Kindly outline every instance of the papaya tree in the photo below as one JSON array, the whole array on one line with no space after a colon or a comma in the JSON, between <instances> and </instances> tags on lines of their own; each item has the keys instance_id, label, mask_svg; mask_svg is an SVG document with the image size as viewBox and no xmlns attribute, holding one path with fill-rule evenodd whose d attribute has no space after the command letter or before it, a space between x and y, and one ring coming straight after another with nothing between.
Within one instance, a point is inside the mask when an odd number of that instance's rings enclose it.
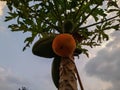
<instances>
[{"instance_id":1,"label":"papaya tree","mask_svg":"<svg viewBox=\"0 0 120 90\"><path fill-rule=\"evenodd\" d=\"M5 18L5 21L15 20L17 22L9 24L8 28L10 28L12 32L21 31L25 33L28 32L32 33L30 37L25 38L25 47L23 48L23 52L28 46L29 48L37 36L39 38L33 46L32 49L33 54L41 57L48 58L53 58L52 69L52 78L55 85L58 90L78 90L77 81L79 82L81 90L84 90L81 80L76 67L74 58L75 56L79 56L80 54L84 54L89 57L87 46L88 47L94 48L93 47L101 45L103 41L108 41L109 39L109 34L107 33L111 30L119 31L120 29L120 8L117 0L0 0L2 1L6 1L6 4L8 8L9 9L8 14ZM54 44L54 42L59 35L64 35L58 39ZM67 33L69 37L63 36Z\"/></svg>"}]
</instances>

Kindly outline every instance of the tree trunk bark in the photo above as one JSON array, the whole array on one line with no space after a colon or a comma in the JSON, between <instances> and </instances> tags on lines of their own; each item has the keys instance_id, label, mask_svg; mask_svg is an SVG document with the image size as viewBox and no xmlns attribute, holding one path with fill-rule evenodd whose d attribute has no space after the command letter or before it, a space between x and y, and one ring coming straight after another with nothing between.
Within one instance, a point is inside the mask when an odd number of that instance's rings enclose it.
<instances>
[{"instance_id":1,"label":"tree trunk bark","mask_svg":"<svg viewBox=\"0 0 120 90\"><path fill-rule=\"evenodd\" d=\"M60 69L59 67L60 73L59 86L58 90L78 90L77 85L77 78L75 72L76 69L74 68L76 68L74 63L74 59L73 58L63 57L61 59L60 65Z\"/></svg>"}]
</instances>

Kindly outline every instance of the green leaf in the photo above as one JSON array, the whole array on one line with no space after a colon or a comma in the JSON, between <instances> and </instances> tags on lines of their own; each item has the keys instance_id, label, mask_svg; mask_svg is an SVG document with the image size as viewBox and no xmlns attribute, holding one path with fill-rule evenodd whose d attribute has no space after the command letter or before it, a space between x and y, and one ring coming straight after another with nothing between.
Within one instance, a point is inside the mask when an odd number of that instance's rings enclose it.
<instances>
[{"instance_id":1,"label":"green leaf","mask_svg":"<svg viewBox=\"0 0 120 90\"><path fill-rule=\"evenodd\" d=\"M120 11L119 9L110 9L106 12L110 13L113 12Z\"/></svg>"},{"instance_id":2,"label":"green leaf","mask_svg":"<svg viewBox=\"0 0 120 90\"><path fill-rule=\"evenodd\" d=\"M116 30L120 30L120 24L117 24L111 27L112 28Z\"/></svg>"},{"instance_id":3,"label":"green leaf","mask_svg":"<svg viewBox=\"0 0 120 90\"><path fill-rule=\"evenodd\" d=\"M108 2L108 6L107 7L113 6L117 8L119 8L119 7L116 0L115 1L111 0Z\"/></svg>"},{"instance_id":4,"label":"green leaf","mask_svg":"<svg viewBox=\"0 0 120 90\"><path fill-rule=\"evenodd\" d=\"M106 15L104 11L102 9L98 8L96 9L95 9L92 15L97 23L97 21L98 21L100 16L101 16L105 17Z\"/></svg>"},{"instance_id":5,"label":"green leaf","mask_svg":"<svg viewBox=\"0 0 120 90\"><path fill-rule=\"evenodd\" d=\"M25 39L24 43L28 42L32 42L33 41L33 37L29 37Z\"/></svg>"},{"instance_id":6,"label":"green leaf","mask_svg":"<svg viewBox=\"0 0 120 90\"><path fill-rule=\"evenodd\" d=\"M82 53L85 54L88 58L89 56L89 54L87 52L89 51L86 49L82 49Z\"/></svg>"},{"instance_id":7,"label":"green leaf","mask_svg":"<svg viewBox=\"0 0 120 90\"><path fill-rule=\"evenodd\" d=\"M104 33L103 36L103 40L107 39L106 40L107 42L109 40L109 36L108 35Z\"/></svg>"},{"instance_id":8,"label":"green leaf","mask_svg":"<svg viewBox=\"0 0 120 90\"><path fill-rule=\"evenodd\" d=\"M19 29L19 25L17 24L11 24L13 25L9 25L8 28L11 28L11 31L21 31Z\"/></svg>"}]
</instances>

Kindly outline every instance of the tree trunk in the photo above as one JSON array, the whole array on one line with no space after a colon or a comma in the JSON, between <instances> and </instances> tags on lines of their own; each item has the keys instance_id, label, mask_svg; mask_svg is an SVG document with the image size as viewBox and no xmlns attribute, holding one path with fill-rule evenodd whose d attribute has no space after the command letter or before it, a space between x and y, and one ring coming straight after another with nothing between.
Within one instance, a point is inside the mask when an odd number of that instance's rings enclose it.
<instances>
[{"instance_id":1,"label":"tree trunk","mask_svg":"<svg viewBox=\"0 0 120 90\"><path fill-rule=\"evenodd\" d=\"M61 60L60 65L60 69L59 67L60 73L59 86L58 90L78 90L77 85L77 78L75 72L75 68L74 59L66 57L62 57Z\"/></svg>"}]
</instances>

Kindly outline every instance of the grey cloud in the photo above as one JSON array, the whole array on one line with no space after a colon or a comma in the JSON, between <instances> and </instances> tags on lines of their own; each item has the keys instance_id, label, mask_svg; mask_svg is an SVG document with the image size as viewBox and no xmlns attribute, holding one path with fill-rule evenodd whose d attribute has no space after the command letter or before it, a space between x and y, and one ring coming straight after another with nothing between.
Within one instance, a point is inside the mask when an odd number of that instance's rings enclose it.
<instances>
[{"instance_id":1,"label":"grey cloud","mask_svg":"<svg viewBox=\"0 0 120 90\"><path fill-rule=\"evenodd\" d=\"M86 64L85 69L88 75L97 77L103 80L111 82L113 85L114 86L110 89L108 90L120 90L120 32L115 32L111 35L114 36L115 40L107 44L105 48L104 48L100 51L98 53L96 57L91 60Z\"/></svg>"}]
</instances>

